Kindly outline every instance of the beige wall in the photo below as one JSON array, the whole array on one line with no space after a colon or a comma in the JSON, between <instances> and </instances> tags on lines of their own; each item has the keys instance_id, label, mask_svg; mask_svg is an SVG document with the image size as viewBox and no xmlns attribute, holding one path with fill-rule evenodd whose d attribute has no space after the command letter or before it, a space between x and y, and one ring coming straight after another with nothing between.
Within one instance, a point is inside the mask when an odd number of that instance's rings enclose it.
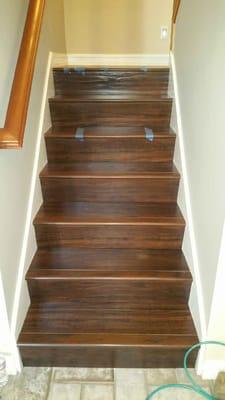
<instances>
[{"instance_id":1,"label":"beige wall","mask_svg":"<svg viewBox=\"0 0 225 400\"><path fill-rule=\"evenodd\" d=\"M67 49L68 53L105 54L166 54L169 50L169 45L170 33L167 40L160 40L160 25L170 27L173 0L73 0L64 0L65 6L65 15L66 37Z\"/></svg>"},{"instance_id":2,"label":"beige wall","mask_svg":"<svg viewBox=\"0 0 225 400\"><path fill-rule=\"evenodd\" d=\"M28 118L25 135L24 145L21 150L0 150L0 179L1 183L0 198L0 266L8 318L11 324L16 285L18 281L19 267L28 203L34 159L44 82L49 51L65 52L64 17L63 0L47 0L37 59L33 83ZM18 51L27 8L28 0L10 0L6 1L0 0L1 5L0 22L0 57L1 61L0 76L0 120L2 125L5 117L5 113ZM27 304L26 292L22 292L21 304ZM35 248L33 243L33 247L28 249L31 255Z\"/></svg>"},{"instance_id":3,"label":"beige wall","mask_svg":"<svg viewBox=\"0 0 225 400\"><path fill-rule=\"evenodd\" d=\"M181 7L177 21L174 53L177 72L181 112L184 134L184 140L194 225L203 293L207 325L209 320L220 248L221 238L225 214L225 180L224 176L225 166L225 114L224 110L225 104L225 54L224 50L225 36L225 4L224 0L213 2L209 0L190 0L181 2Z\"/></svg>"}]
</instances>

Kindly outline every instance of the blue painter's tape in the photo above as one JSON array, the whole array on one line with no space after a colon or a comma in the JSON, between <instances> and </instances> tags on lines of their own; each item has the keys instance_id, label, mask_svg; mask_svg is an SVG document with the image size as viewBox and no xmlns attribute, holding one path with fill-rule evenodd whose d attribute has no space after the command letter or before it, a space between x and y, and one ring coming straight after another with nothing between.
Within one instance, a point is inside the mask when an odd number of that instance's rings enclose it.
<instances>
[{"instance_id":1,"label":"blue painter's tape","mask_svg":"<svg viewBox=\"0 0 225 400\"><path fill-rule=\"evenodd\" d=\"M77 128L75 135L75 138L80 141L84 141L84 128Z\"/></svg>"},{"instance_id":2,"label":"blue painter's tape","mask_svg":"<svg viewBox=\"0 0 225 400\"><path fill-rule=\"evenodd\" d=\"M83 67L76 67L75 66L74 71L79 75L85 76L86 72L85 68Z\"/></svg>"},{"instance_id":3,"label":"blue painter's tape","mask_svg":"<svg viewBox=\"0 0 225 400\"><path fill-rule=\"evenodd\" d=\"M152 130L153 129L147 128L145 128L145 132L146 140L150 141L151 143L154 139L154 134Z\"/></svg>"}]
</instances>

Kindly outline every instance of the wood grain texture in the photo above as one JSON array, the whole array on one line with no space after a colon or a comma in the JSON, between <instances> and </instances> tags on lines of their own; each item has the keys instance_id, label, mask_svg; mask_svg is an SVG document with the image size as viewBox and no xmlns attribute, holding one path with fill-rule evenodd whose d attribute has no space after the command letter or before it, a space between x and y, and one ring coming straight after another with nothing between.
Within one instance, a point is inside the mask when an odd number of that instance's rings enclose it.
<instances>
[{"instance_id":1,"label":"wood grain texture","mask_svg":"<svg viewBox=\"0 0 225 400\"><path fill-rule=\"evenodd\" d=\"M31 305L27 315L22 334L27 334L31 333L44 336L58 334L59 336L52 339L54 344L58 342L60 335L68 334L69 335L86 333L116 335L119 340L119 334L125 334L136 335L140 334L149 335L158 335L169 336L177 335L178 340L182 341L182 336L195 336L195 332L193 322L189 310L165 311L154 310L148 311L144 310L141 312L133 310L127 310L126 313L121 310L111 310L107 309L97 310L94 314L92 309L88 309L77 312L76 308L72 305L63 304L55 302L46 304L43 308L41 304ZM67 327L67 331L65 334L65 327ZM164 343L168 339L165 337ZM148 340L147 336L144 340ZM136 341L139 339L136 336Z\"/></svg>"},{"instance_id":2,"label":"wood grain texture","mask_svg":"<svg viewBox=\"0 0 225 400\"><path fill-rule=\"evenodd\" d=\"M165 249L180 249L182 244L184 230L184 226L173 224L166 224L162 225L154 224L146 224L142 225L134 224L107 225L101 224L96 225L84 224L68 225L63 223L59 224L36 224L35 227L38 245L41 248L52 246L74 246L83 248L85 247L96 248L122 248Z\"/></svg>"},{"instance_id":3,"label":"wood grain texture","mask_svg":"<svg viewBox=\"0 0 225 400\"><path fill-rule=\"evenodd\" d=\"M94 125L88 126L83 126L83 130L84 138L87 139L93 138L97 139L106 138L116 139L123 138L135 139L140 138L145 138L146 135L145 130L146 127L151 128L149 125L143 126L112 126L100 125L102 126ZM54 138L56 137L61 138L74 138L75 131L79 126L71 128L65 127L63 126L59 129L52 127L46 132L45 137ZM168 136L172 136L175 138L176 136L174 132L171 128L164 129L159 127L153 131L155 137L160 137L165 138Z\"/></svg>"},{"instance_id":4,"label":"wood grain texture","mask_svg":"<svg viewBox=\"0 0 225 400\"><path fill-rule=\"evenodd\" d=\"M106 98L102 99L98 99L94 96L82 102L82 98L73 99L67 98L55 98L49 100L51 115L53 126L58 128L62 126L67 127L83 125L83 126L96 125L118 125L149 126L154 129L159 127L164 128L169 128L172 102L172 99L159 100L143 100L143 96L125 99L117 98L107 100Z\"/></svg>"},{"instance_id":5,"label":"wood grain texture","mask_svg":"<svg viewBox=\"0 0 225 400\"><path fill-rule=\"evenodd\" d=\"M32 261L28 276L32 276L33 271L42 274L46 269L50 274L51 270L61 272L63 272L64 269L68 271L90 271L94 270L108 272L126 271L130 272L137 271L142 272L151 270L155 272L164 271L180 273L184 273L186 277L190 277L190 274L186 260L181 250L127 249L92 249L88 248L82 249L70 247L52 247L48 249L38 249Z\"/></svg>"},{"instance_id":6,"label":"wood grain texture","mask_svg":"<svg viewBox=\"0 0 225 400\"><path fill-rule=\"evenodd\" d=\"M73 202L77 201L92 202L167 202L176 202L179 182L179 175L175 167L170 163L125 163L88 162L84 163L62 164L59 166L54 164L46 166L40 175L43 197L46 202Z\"/></svg>"},{"instance_id":7,"label":"wood grain texture","mask_svg":"<svg viewBox=\"0 0 225 400\"><path fill-rule=\"evenodd\" d=\"M47 205L41 207L34 221L35 224L48 224L52 223L54 224L63 223L67 225L85 224L90 225L96 225L100 224L109 225L119 225L123 224L132 225L143 225L154 224L163 225L164 223L184 226L185 222L183 217L177 204L145 203L112 203L108 202L103 204L98 202L94 203L84 202L77 202L73 203L64 203Z\"/></svg>"},{"instance_id":8,"label":"wood grain texture","mask_svg":"<svg viewBox=\"0 0 225 400\"><path fill-rule=\"evenodd\" d=\"M100 310L102 311L85 310L78 312L71 306L49 304L44 307L32 306L29 311L23 330L18 341L21 354L26 365L33 365L34 361L36 365L49 366L104 367L124 367L129 368L134 365L138 368L182 367L184 350L196 342L196 336L190 313L186 311L174 311L159 312L140 311ZM190 361L190 365L194 365L196 355L195 353ZM83 332L91 332L86 334Z\"/></svg>"},{"instance_id":9,"label":"wood grain texture","mask_svg":"<svg viewBox=\"0 0 225 400\"><path fill-rule=\"evenodd\" d=\"M35 220L35 227L38 244L40 247L59 246L65 246L111 248L132 248L179 249L181 246L185 224L177 206L172 204L167 204L123 203L61 203L56 206L46 207L41 209Z\"/></svg>"},{"instance_id":10,"label":"wood grain texture","mask_svg":"<svg viewBox=\"0 0 225 400\"><path fill-rule=\"evenodd\" d=\"M71 163L79 161L99 161L138 162L172 161L176 137L172 131L154 131L154 140L150 142L146 139L143 126L139 128L113 127L97 127L95 128L84 128L84 140L80 141L75 139L76 128L62 131L55 131L51 129L45 136L48 159L49 163Z\"/></svg>"},{"instance_id":11,"label":"wood grain texture","mask_svg":"<svg viewBox=\"0 0 225 400\"><path fill-rule=\"evenodd\" d=\"M154 274L147 273L125 274L120 273L114 274L105 274L101 272L95 272L83 274L79 273L75 274L67 274L65 270L63 276L57 277L36 276L28 279L29 289L33 304L42 302L42 303L58 301L59 303L72 304L78 313L87 308L93 309L93 312L104 309L127 310L158 310L178 310L187 309L188 300L192 279L178 277L168 273L157 277L157 272Z\"/></svg>"},{"instance_id":12,"label":"wood grain texture","mask_svg":"<svg viewBox=\"0 0 225 400\"><path fill-rule=\"evenodd\" d=\"M64 336L59 344L53 345L51 336L46 336L44 344L32 345L34 335L25 335L24 340L27 344L25 345L19 344L20 352L24 365L29 366L67 367L86 368L173 368L183 368L183 359L186 349L196 343L196 336L186 337L180 345L177 337L168 340L162 345L159 344L160 336L157 337L157 343L154 347L155 336L148 337L150 345L144 345L139 341L132 345L127 344L129 337L123 335L125 344L116 344L112 343L111 336L105 338L106 345L104 347L95 341L90 344L82 343L76 344L77 337L74 338L75 344L65 345L66 341L71 343L73 336ZM189 362L190 367L194 367L197 356L196 352L190 357ZM85 338L85 334L81 335L84 343ZM176 347L174 343L172 339L176 339Z\"/></svg>"},{"instance_id":13,"label":"wood grain texture","mask_svg":"<svg viewBox=\"0 0 225 400\"><path fill-rule=\"evenodd\" d=\"M0 128L0 148L10 149L22 147L29 102L32 82L39 39L42 22L45 3L45 0L30 0L20 49L11 90L6 117L5 121L4 128Z\"/></svg>"},{"instance_id":14,"label":"wood grain texture","mask_svg":"<svg viewBox=\"0 0 225 400\"><path fill-rule=\"evenodd\" d=\"M87 67L83 69L69 67L67 68L54 68L53 72L55 87L55 94L61 96L73 96L75 92L85 96L85 95L90 93L111 94L119 94L123 93L126 94L138 92L146 92L154 96L167 96L169 73L169 68L93 68Z\"/></svg>"}]
</instances>

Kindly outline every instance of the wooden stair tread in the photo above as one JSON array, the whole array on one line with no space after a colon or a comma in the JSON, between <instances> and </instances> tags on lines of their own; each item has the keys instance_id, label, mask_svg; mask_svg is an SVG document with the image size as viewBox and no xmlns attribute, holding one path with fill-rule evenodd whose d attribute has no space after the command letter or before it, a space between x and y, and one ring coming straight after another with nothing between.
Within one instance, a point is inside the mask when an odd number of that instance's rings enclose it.
<instances>
[{"instance_id":1,"label":"wooden stair tread","mask_svg":"<svg viewBox=\"0 0 225 400\"><path fill-rule=\"evenodd\" d=\"M180 311L152 312L144 311L140 312L103 309L99 311L77 309L68 305L56 304L43 304L30 306L25 322L18 340L18 345L23 358L27 366L31 365L42 366L105 368L158 368L162 367L169 368L182 367L185 350L198 341L192 319L189 311ZM194 366L196 354L190 356L189 365Z\"/></svg>"},{"instance_id":2,"label":"wooden stair tread","mask_svg":"<svg viewBox=\"0 0 225 400\"><path fill-rule=\"evenodd\" d=\"M138 224L145 225L179 225L184 226L185 222L177 204L171 203L165 204L161 203L95 203L75 202L77 203L67 203L53 204L41 207L34 221L34 224L48 224L83 225L99 225L103 224L108 225L134 225Z\"/></svg>"},{"instance_id":3,"label":"wooden stair tread","mask_svg":"<svg viewBox=\"0 0 225 400\"><path fill-rule=\"evenodd\" d=\"M185 258L181 250L173 250L123 249L81 249L73 247L69 248L53 247L46 249L38 249L33 259L31 267L35 270L46 269L56 269L65 270L77 269L85 271L86 270L121 271L125 270L134 271L145 271L151 269L167 271L189 271Z\"/></svg>"},{"instance_id":4,"label":"wooden stair tread","mask_svg":"<svg viewBox=\"0 0 225 400\"><path fill-rule=\"evenodd\" d=\"M166 335L157 334L153 335L140 333L136 334L101 334L103 333L95 334L89 334L85 333L75 334L54 334L24 333L22 332L18 340L19 348L31 346L32 347L43 346L50 348L59 345L62 347L73 347L80 346L85 347L89 345L101 347L112 346L138 347L155 348L164 348L166 349L171 348L175 351L180 347L186 349L186 350L198 341L197 334L173 335L166 334Z\"/></svg>"},{"instance_id":5,"label":"wooden stair tread","mask_svg":"<svg viewBox=\"0 0 225 400\"><path fill-rule=\"evenodd\" d=\"M57 96L50 98L49 101L51 103L63 102L64 103L70 102L77 103L81 103L86 102L84 103L94 102L105 103L110 102L110 103L114 102L125 103L137 103L160 102L166 102L171 103L172 99L166 95L156 96L152 95L152 93L147 93L142 91L140 92L133 92L129 91L126 93L108 93L102 94L92 93L88 93L80 94L82 93L74 94L71 96Z\"/></svg>"},{"instance_id":6,"label":"wooden stair tread","mask_svg":"<svg viewBox=\"0 0 225 400\"><path fill-rule=\"evenodd\" d=\"M70 177L79 178L117 178L139 178L143 177L156 178L174 178L179 179L179 173L173 163L167 162L138 162L134 163L130 162L77 162L75 163L47 164L39 176L42 178L51 178L57 177L66 178Z\"/></svg>"},{"instance_id":7,"label":"wooden stair tread","mask_svg":"<svg viewBox=\"0 0 225 400\"><path fill-rule=\"evenodd\" d=\"M142 310L142 312L133 310L112 310L108 309L96 310L93 314L93 309L79 310L72 305L59 303L46 303L41 305L35 304L30 306L21 335L20 334L19 343L23 342L26 335L38 335L41 342L41 335L49 336L50 342L54 341L57 343L58 335L68 335L70 340L70 335L82 334L80 342L84 344L86 340L94 340L93 336L97 334L96 339L101 338L101 334L105 335L105 343L112 343L113 337L113 333L119 344L120 339L123 344L129 343L128 338L138 334L145 336L150 335L149 340L151 341L152 337L156 335L165 339L169 337L174 339L174 345L177 344L176 339L181 335L185 341L185 336L196 336L195 330L189 310L177 311L168 311L156 310L154 311Z\"/></svg>"},{"instance_id":8,"label":"wooden stair tread","mask_svg":"<svg viewBox=\"0 0 225 400\"><path fill-rule=\"evenodd\" d=\"M123 126L119 127L107 126L93 126L91 127L87 126L83 126L84 132L84 137L89 139L92 138L116 138L114 139L121 138L141 138L145 139L146 137L145 131L145 127L129 127ZM55 128L53 127L48 130L45 135L46 138L75 138L76 129L80 127L79 126L71 128L65 127ZM162 137L166 138L171 136L174 137L176 136L171 128L167 129L168 130L162 129L163 130L155 129L153 130L154 138ZM147 128L151 127L146 126Z\"/></svg>"},{"instance_id":9,"label":"wooden stair tread","mask_svg":"<svg viewBox=\"0 0 225 400\"><path fill-rule=\"evenodd\" d=\"M120 282L124 280L144 281L145 282L149 280L155 281L158 280L168 281L169 280L183 281L185 280L192 281L192 277L189 271L161 271L156 270L136 271L121 271L117 272L113 271L82 271L79 269L75 270L47 269L35 270L30 270L27 275L27 279L42 279L55 280L57 279L70 281L71 279L86 280L119 280Z\"/></svg>"},{"instance_id":10,"label":"wooden stair tread","mask_svg":"<svg viewBox=\"0 0 225 400\"><path fill-rule=\"evenodd\" d=\"M116 251L105 249L98 251L94 249L83 251L79 251L79 249L50 249L47 251L38 250L33 260L30 268L26 276L26 279L97 279L154 280L160 279L177 280L193 280L181 251L165 251L164 252L141 250L132 251L130 256L127 250ZM136 262L130 264L131 256ZM169 259L167 263L164 262L166 257ZM109 264L107 262L107 257L110 257ZM105 256L106 260L104 264L103 256ZM128 262L126 259L128 256Z\"/></svg>"}]
</instances>

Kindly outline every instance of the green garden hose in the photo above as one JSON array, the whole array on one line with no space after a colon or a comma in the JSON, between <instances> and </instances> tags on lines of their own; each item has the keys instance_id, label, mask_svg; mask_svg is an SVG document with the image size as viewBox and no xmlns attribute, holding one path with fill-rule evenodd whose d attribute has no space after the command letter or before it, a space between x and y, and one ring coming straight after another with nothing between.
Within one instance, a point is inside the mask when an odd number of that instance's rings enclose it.
<instances>
[{"instance_id":1,"label":"green garden hose","mask_svg":"<svg viewBox=\"0 0 225 400\"><path fill-rule=\"evenodd\" d=\"M154 398L156 394L157 394L162 391L172 388L176 388L183 389L194 392L198 394L206 399L211 400L216 400L216 398L204 390L201 386L196 383L194 379L191 375L188 369L187 365L189 356L192 351L204 345L217 345L225 347L225 343L217 341L205 341L194 345L186 351L184 358L184 370L187 377L191 384L192 385L182 384L169 384L161 386L156 389L151 393L147 396L146 400L150 400Z\"/></svg>"}]
</instances>

